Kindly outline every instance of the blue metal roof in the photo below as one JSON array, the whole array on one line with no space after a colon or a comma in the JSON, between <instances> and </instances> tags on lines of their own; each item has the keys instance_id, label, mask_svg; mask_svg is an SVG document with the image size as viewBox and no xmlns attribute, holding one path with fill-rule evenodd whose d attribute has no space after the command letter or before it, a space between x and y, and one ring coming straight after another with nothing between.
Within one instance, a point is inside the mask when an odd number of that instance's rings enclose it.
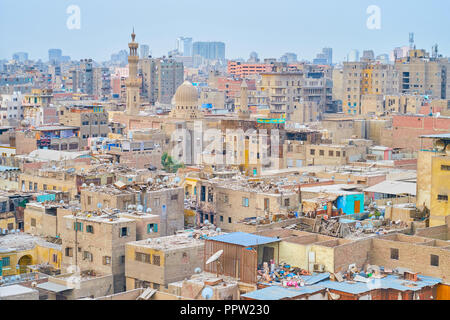
<instances>
[{"instance_id":1,"label":"blue metal roof","mask_svg":"<svg viewBox=\"0 0 450 320\"><path fill-rule=\"evenodd\" d=\"M428 286L433 286L442 282L442 279L424 276L418 276L419 281L415 282L406 280L396 275L389 275L384 278L379 279L371 278L368 283L360 282L353 283L343 282L338 282L329 280L320 282L319 285L329 289L355 294L359 294L378 289L392 289L400 291L417 291Z\"/></svg>"},{"instance_id":2,"label":"blue metal roof","mask_svg":"<svg viewBox=\"0 0 450 320\"><path fill-rule=\"evenodd\" d=\"M423 135L419 137L421 138L431 138L446 139L450 139L450 133L445 133L447 134L443 134L427 135Z\"/></svg>"},{"instance_id":3,"label":"blue metal roof","mask_svg":"<svg viewBox=\"0 0 450 320\"><path fill-rule=\"evenodd\" d=\"M16 167L0 166L0 172L11 171L16 171L21 169Z\"/></svg>"},{"instance_id":4,"label":"blue metal roof","mask_svg":"<svg viewBox=\"0 0 450 320\"><path fill-rule=\"evenodd\" d=\"M248 247L266 244L278 242L281 240L277 238L267 237L246 233L239 232L234 233L230 233L209 238L207 239L210 240L221 242L238 245Z\"/></svg>"},{"instance_id":5,"label":"blue metal roof","mask_svg":"<svg viewBox=\"0 0 450 320\"><path fill-rule=\"evenodd\" d=\"M329 279L330 275L331 274L327 272L325 273L320 273L314 274L310 276L302 276L303 280L304 280L306 285L313 285L322 281Z\"/></svg>"},{"instance_id":6,"label":"blue metal roof","mask_svg":"<svg viewBox=\"0 0 450 320\"><path fill-rule=\"evenodd\" d=\"M319 286L308 286L297 288L287 288L279 286L270 286L263 289L258 290L242 295L242 297L251 299L260 300L279 300L288 298L292 298L307 294L312 294L320 291L324 289L323 287Z\"/></svg>"}]
</instances>

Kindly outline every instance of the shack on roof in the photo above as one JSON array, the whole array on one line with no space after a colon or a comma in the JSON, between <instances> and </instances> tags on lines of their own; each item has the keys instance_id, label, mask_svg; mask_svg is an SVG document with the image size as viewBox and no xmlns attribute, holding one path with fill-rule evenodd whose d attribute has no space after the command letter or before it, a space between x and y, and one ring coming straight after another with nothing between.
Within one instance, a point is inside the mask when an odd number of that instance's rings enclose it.
<instances>
[{"instance_id":1,"label":"shack on roof","mask_svg":"<svg viewBox=\"0 0 450 320\"><path fill-rule=\"evenodd\" d=\"M391 181L387 180L368 188L363 191L369 193L379 194L396 195L394 196L403 195L407 195L416 196L416 183L407 182L399 181Z\"/></svg>"},{"instance_id":2,"label":"shack on roof","mask_svg":"<svg viewBox=\"0 0 450 320\"><path fill-rule=\"evenodd\" d=\"M204 271L224 275L240 279L241 283L256 284L257 280L257 268L265 263L270 264L272 261L279 264L279 247L280 239L240 232L231 233L207 238L204 248L206 260L221 251L223 251L217 260L204 266Z\"/></svg>"}]
</instances>

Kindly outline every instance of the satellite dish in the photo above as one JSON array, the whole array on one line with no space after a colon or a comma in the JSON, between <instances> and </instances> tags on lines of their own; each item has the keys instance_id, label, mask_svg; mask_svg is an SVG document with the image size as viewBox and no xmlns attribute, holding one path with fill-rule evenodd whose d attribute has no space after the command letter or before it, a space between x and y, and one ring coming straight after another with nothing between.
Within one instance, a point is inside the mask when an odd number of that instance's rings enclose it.
<instances>
[{"instance_id":1,"label":"satellite dish","mask_svg":"<svg viewBox=\"0 0 450 320\"><path fill-rule=\"evenodd\" d=\"M169 180L168 176L165 176L163 179L163 181L168 181Z\"/></svg>"},{"instance_id":2,"label":"satellite dish","mask_svg":"<svg viewBox=\"0 0 450 320\"><path fill-rule=\"evenodd\" d=\"M64 200L62 200L61 199L60 204L64 204Z\"/></svg>"},{"instance_id":3,"label":"satellite dish","mask_svg":"<svg viewBox=\"0 0 450 320\"><path fill-rule=\"evenodd\" d=\"M146 211L147 213L151 213L152 211L151 207L150 209L149 207Z\"/></svg>"},{"instance_id":4,"label":"satellite dish","mask_svg":"<svg viewBox=\"0 0 450 320\"><path fill-rule=\"evenodd\" d=\"M195 274L200 274L202 271L202 269L198 267L194 270Z\"/></svg>"},{"instance_id":5,"label":"satellite dish","mask_svg":"<svg viewBox=\"0 0 450 320\"><path fill-rule=\"evenodd\" d=\"M149 182L151 185L154 181L154 179L153 178L149 178L147 181L148 184Z\"/></svg>"},{"instance_id":6,"label":"satellite dish","mask_svg":"<svg viewBox=\"0 0 450 320\"><path fill-rule=\"evenodd\" d=\"M182 180L178 177L174 177L176 178L174 179L175 183L178 183Z\"/></svg>"},{"instance_id":7,"label":"satellite dish","mask_svg":"<svg viewBox=\"0 0 450 320\"><path fill-rule=\"evenodd\" d=\"M213 289L211 287L207 287L203 289L201 294L204 299L209 300L211 299L214 293Z\"/></svg>"},{"instance_id":8,"label":"satellite dish","mask_svg":"<svg viewBox=\"0 0 450 320\"><path fill-rule=\"evenodd\" d=\"M138 211L141 212L143 211L143 206L142 205L138 205L137 208Z\"/></svg>"},{"instance_id":9,"label":"satellite dish","mask_svg":"<svg viewBox=\"0 0 450 320\"><path fill-rule=\"evenodd\" d=\"M102 207L102 203L98 203L97 206L100 210Z\"/></svg>"},{"instance_id":10,"label":"satellite dish","mask_svg":"<svg viewBox=\"0 0 450 320\"><path fill-rule=\"evenodd\" d=\"M206 265L207 265L218 260L222 255L224 252L225 251L221 250L217 252L207 260Z\"/></svg>"},{"instance_id":11,"label":"satellite dish","mask_svg":"<svg viewBox=\"0 0 450 320\"><path fill-rule=\"evenodd\" d=\"M87 184L85 183L83 183L82 188L86 188L87 186Z\"/></svg>"},{"instance_id":12,"label":"satellite dish","mask_svg":"<svg viewBox=\"0 0 450 320\"><path fill-rule=\"evenodd\" d=\"M95 184L92 183L91 182L90 187L95 187Z\"/></svg>"},{"instance_id":13,"label":"satellite dish","mask_svg":"<svg viewBox=\"0 0 450 320\"><path fill-rule=\"evenodd\" d=\"M206 219L204 222L205 225L208 225L209 223L208 219L207 221Z\"/></svg>"}]
</instances>

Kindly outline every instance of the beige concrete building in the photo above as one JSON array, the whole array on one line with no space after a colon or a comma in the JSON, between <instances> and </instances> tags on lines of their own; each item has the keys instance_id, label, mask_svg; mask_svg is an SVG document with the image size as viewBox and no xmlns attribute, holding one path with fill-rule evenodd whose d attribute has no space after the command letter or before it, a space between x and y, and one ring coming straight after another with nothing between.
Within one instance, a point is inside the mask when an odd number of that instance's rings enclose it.
<instances>
[{"instance_id":1,"label":"beige concrete building","mask_svg":"<svg viewBox=\"0 0 450 320\"><path fill-rule=\"evenodd\" d=\"M114 286L114 293L125 291L125 243L136 240L136 221L132 219L119 217L116 215L104 215L100 216L89 214L78 214L64 217L64 230L61 231L62 247L63 252L62 263L62 270L68 272L74 272L73 268L77 268L80 272L91 271L107 275L113 274Z\"/></svg>"},{"instance_id":2,"label":"beige concrete building","mask_svg":"<svg viewBox=\"0 0 450 320\"><path fill-rule=\"evenodd\" d=\"M362 96L375 94L376 95L391 95L399 93L399 84L398 73L392 65L382 64L367 61L365 62L344 62L343 73L343 113L350 116L358 116L362 114Z\"/></svg>"},{"instance_id":3,"label":"beige concrete building","mask_svg":"<svg viewBox=\"0 0 450 320\"><path fill-rule=\"evenodd\" d=\"M167 289L169 283L182 280L189 277L195 273L195 268L203 268L204 258L204 241L188 237L188 234L184 234L134 242L130 242L126 244L126 276L127 290L138 288Z\"/></svg>"},{"instance_id":4,"label":"beige concrete building","mask_svg":"<svg viewBox=\"0 0 450 320\"><path fill-rule=\"evenodd\" d=\"M446 77L449 64L448 59L442 58L430 58L430 55L424 50L410 50L408 56L400 60L396 61L395 67L399 74L399 82L401 93L408 94L428 95L429 97L439 99L444 99L448 98L447 77Z\"/></svg>"}]
</instances>

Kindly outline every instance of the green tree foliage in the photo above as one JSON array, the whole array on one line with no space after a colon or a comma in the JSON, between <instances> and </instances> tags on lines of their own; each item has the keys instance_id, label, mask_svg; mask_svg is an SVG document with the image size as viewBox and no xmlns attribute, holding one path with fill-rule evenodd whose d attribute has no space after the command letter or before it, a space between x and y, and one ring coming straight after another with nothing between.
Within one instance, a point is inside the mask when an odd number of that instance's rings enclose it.
<instances>
[{"instance_id":1,"label":"green tree foliage","mask_svg":"<svg viewBox=\"0 0 450 320\"><path fill-rule=\"evenodd\" d=\"M184 164L175 162L171 156L166 153L164 153L161 158L161 164L163 168L166 172L172 173L176 173L180 168L184 168Z\"/></svg>"}]
</instances>

